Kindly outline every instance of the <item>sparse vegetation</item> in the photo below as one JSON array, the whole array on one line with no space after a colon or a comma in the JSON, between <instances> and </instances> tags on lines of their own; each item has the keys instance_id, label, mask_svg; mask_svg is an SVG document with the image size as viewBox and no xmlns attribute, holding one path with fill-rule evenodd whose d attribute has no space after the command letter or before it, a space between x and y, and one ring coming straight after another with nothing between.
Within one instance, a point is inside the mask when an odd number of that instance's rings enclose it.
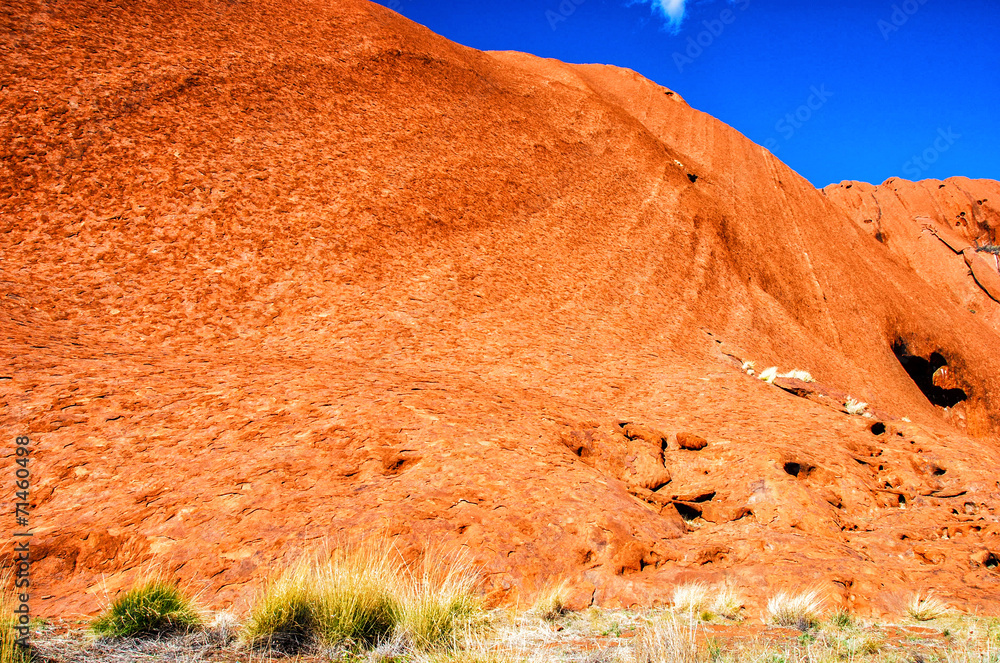
<instances>
[{"instance_id":1,"label":"sparse vegetation","mask_svg":"<svg viewBox=\"0 0 1000 663\"><path fill-rule=\"evenodd\" d=\"M796 369L780 375L777 377L796 379L808 383L816 382L815 381L809 372Z\"/></svg>"},{"instance_id":2,"label":"sparse vegetation","mask_svg":"<svg viewBox=\"0 0 1000 663\"><path fill-rule=\"evenodd\" d=\"M705 621L710 621L717 617L733 620L740 620L743 600L734 589L727 585L711 586L701 582L694 582L678 586L674 590L672 602L674 611L679 614Z\"/></svg>"},{"instance_id":3,"label":"sparse vegetation","mask_svg":"<svg viewBox=\"0 0 1000 663\"><path fill-rule=\"evenodd\" d=\"M639 634L633 647L633 662L638 663L700 663L697 637L697 625L693 620L685 624L675 614L666 618L656 621Z\"/></svg>"},{"instance_id":4,"label":"sparse vegetation","mask_svg":"<svg viewBox=\"0 0 1000 663\"><path fill-rule=\"evenodd\" d=\"M420 649L440 649L456 644L460 637L482 620L483 612L482 602L476 594L477 577L472 566L463 558L457 555L445 555L434 551L425 554L417 566L419 574L410 577L406 586L402 590L402 623L404 634Z\"/></svg>"},{"instance_id":5,"label":"sparse vegetation","mask_svg":"<svg viewBox=\"0 0 1000 663\"><path fill-rule=\"evenodd\" d=\"M763 381L772 385L777 378L787 378L796 379L804 382L811 383L815 381L809 372L797 369L792 370L785 373L780 373L777 367L773 366L766 369L759 374L758 378ZM747 361L742 363L742 370L749 375L753 376L755 372L755 363L752 361Z\"/></svg>"},{"instance_id":6,"label":"sparse vegetation","mask_svg":"<svg viewBox=\"0 0 1000 663\"><path fill-rule=\"evenodd\" d=\"M676 612L700 617L707 610L709 603L708 597L709 587L705 583L699 582L693 582L677 586L674 590L672 601L673 607Z\"/></svg>"},{"instance_id":7,"label":"sparse vegetation","mask_svg":"<svg viewBox=\"0 0 1000 663\"><path fill-rule=\"evenodd\" d=\"M195 628L201 625L201 620L191 601L175 582L170 582L158 577L153 577L142 581L116 598L100 616L92 622L91 629L98 637L123 638L148 635L158 635Z\"/></svg>"},{"instance_id":8,"label":"sparse vegetation","mask_svg":"<svg viewBox=\"0 0 1000 663\"><path fill-rule=\"evenodd\" d=\"M829 621L830 624L835 627L841 629L849 628L855 625L855 619L851 612L845 609L839 609L831 617Z\"/></svg>"},{"instance_id":9,"label":"sparse vegetation","mask_svg":"<svg viewBox=\"0 0 1000 663\"><path fill-rule=\"evenodd\" d=\"M564 580L563 582L546 586L539 592L529 612L535 615L546 621L552 621L566 613L566 603L568 596L568 585Z\"/></svg>"},{"instance_id":10,"label":"sparse vegetation","mask_svg":"<svg viewBox=\"0 0 1000 663\"><path fill-rule=\"evenodd\" d=\"M753 637L744 629L729 631L716 625L704 625L697 614L692 619L677 610L610 610L591 608L581 613L564 613L553 622L542 619L531 610L524 612L501 608L479 615L489 621L485 628L460 628L456 637L435 648L418 648L402 627L380 642L350 651L343 647L320 648L297 660L337 660L364 663L556 663L663 663L679 661L690 663L903 663L907 661L997 663L1000 640L1000 621L953 613L935 623L921 622L919 626L894 625L890 628L867 624L840 610L826 622L792 634L783 630L767 629ZM251 663L273 660L271 653L251 650L224 635L232 628L232 615L226 615L211 622L222 626L218 634L214 625L195 633L152 638L87 640L80 632L70 637L42 632L37 636L39 660L57 660L69 663L114 663L137 660L193 661L204 660ZM706 584L709 603L715 603L716 589Z\"/></svg>"},{"instance_id":11,"label":"sparse vegetation","mask_svg":"<svg viewBox=\"0 0 1000 663\"><path fill-rule=\"evenodd\" d=\"M913 619L917 621L930 621L947 616L952 611L948 605L931 594L924 596L918 593L913 596L907 606L907 614Z\"/></svg>"},{"instance_id":12,"label":"sparse vegetation","mask_svg":"<svg viewBox=\"0 0 1000 663\"><path fill-rule=\"evenodd\" d=\"M909 635L864 624L843 608L821 624L823 598L817 590L798 593L781 592L770 599L762 616L766 624L802 631L794 636L776 630L751 638L719 631L721 619L742 620L743 601L732 585L695 582L675 586L671 610L608 610L592 607L580 614L565 611L568 583L544 586L529 610L485 609L478 594L478 573L463 557L430 551L410 565L386 542L371 541L361 545L303 559L269 582L235 638L240 622L233 613L223 613L193 634L176 633L201 624L196 611L175 584L152 579L121 595L96 622L115 623L115 634L156 635L137 639L108 638L77 644L79 654L65 655L68 638L55 638L57 652L46 642L38 652L43 660L115 662L121 660L220 660L247 663L294 651L362 663L527 663L587 661L650 663L806 663L810 661L848 661L856 663L897 663L901 646L911 653L908 660L970 661L998 663L1000 621L960 615L932 595L916 595L907 607L908 616L921 622L939 619L931 636L925 626ZM0 652L0 663L28 663L25 651L12 656ZM149 615L165 615L160 627ZM122 628L127 614L131 628Z\"/></svg>"},{"instance_id":13,"label":"sparse vegetation","mask_svg":"<svg viewBox=\"0 0 1000 663\"><path fill-rule=\"evenodd\" d=\"M713 598L711 609L715 614L728 620L741 620L744 600L732 587L726 585L718 587Z\"/></svg>"},{"instance_id":14,"label":"sparse vegetation","mask_svg":"<svg viewBox=\"0 0 1000 663\"><path fill-rule=\"evenodd\" d=\"M989 253L1000 256L1000 246L996 245L989 244L978 247L977 250L979 252Z\"/></svg>"},{"instance_id":15,"label":"sparse vegetation","mask_svg":"<svg viewBox=\"0 0 1000 663\"><path fill-rule=\"evenodd\" d=\"M271 581L253 608L242 634L244 640L252 646L294 650L320 638L323 630L322 622L325 609L323 591L316 576L318 571L311 563L301 562Z\"/></svg>"},{"instance_id":16,"label":"sparse vegetation","mask_svg":"<svg viewBox=\"0 0 1000 663\"><path fill-rule=\"evenodd\" d=\"M472 567L456 557L427 554L412 568L406 566L389 545L379 542L368 542L357 547L337 551L319 558L303 560L269 583L253 609L243 631L243 640L253 647L292 651L319 645L357 650L381 647L395 638L418 650L441 650L453 645L465 629L473 624L482 613L482 604L474 592L476 579Z\"/></svg>"},{"instance_id":17,"label":"sparse vegetation","mask_svg":"<svg viewBox=\"0 0 1000 663\"><path fill-rule=\"evenodd\" d=\"M775 625L803 630L811 628L818 624L823 602L818 592L814 590L794 594L780 591L767 602L767 621Z\"/></svg>"},{"instance_id":18,"label":"sparse vegetation","mask_svg":"<svg viewBox=\"0 0 1000 663\"><path fill-rule=\"evenodd\" d=\"M863 415L867 412L868 404L857 400L852 397L848 397L844 404L845 411L849 414L853 416Z\"/></svg>"},{"instance_id":19,"label":"sparse vegetation","mask_svg":"<svg viewBox=\"0 0 1000 663\"><path fill-rule=\"evenodd\" d=\"M851 634L842 641L842 645L845 652L850 658L862 656L871 656L879 653L885 645L885 636L879 632L871 631L860 631Z\"/></svg>"},{"instance_id":20,"label":"sparse vegetation","mask_svg":"<svg viewBox=\"0 0 1000 663\"><path fill-rule=\"evenodd\" d=\"M243 639L251 645L289 651L296 651L310 644L343 645L350 647L374 645L390 637L402 620L402 607L399 598L402 575L401 565L390 558L388 552L373 545L363 545L358 548L336 552L324 559L305 559L292 566L269 584L254 607L244 628Z\"/></svg>"}]
</instances>

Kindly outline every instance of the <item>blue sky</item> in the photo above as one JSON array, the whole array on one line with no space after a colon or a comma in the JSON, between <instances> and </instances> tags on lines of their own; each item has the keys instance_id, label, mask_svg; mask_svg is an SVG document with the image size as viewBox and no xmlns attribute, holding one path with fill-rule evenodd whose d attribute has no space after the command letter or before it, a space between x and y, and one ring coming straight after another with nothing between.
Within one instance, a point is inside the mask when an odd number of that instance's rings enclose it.
<instances>
[{"instance_id":1,"label":"blue sky","mask_svg":"<svg viewBox=\"0 0 1000 663\"><path fill-rule=\"evenodd\" d=\"M770 150L818 187L848 179L880 183L893 176L917 179L957 176L1000 179L1000 0L985 0L585 0L379 0L405 16L454 41L482 50L516 50L576 63L608 63L631 68L684 96L693 106L714 115Z\"/></svg>"}]
</instances>

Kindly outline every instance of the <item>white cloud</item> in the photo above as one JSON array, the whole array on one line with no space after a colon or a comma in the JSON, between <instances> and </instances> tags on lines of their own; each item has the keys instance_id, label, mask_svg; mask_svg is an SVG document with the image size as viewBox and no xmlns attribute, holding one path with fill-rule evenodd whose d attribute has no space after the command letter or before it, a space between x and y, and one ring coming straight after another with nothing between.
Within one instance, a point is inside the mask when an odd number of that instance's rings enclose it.
<instances>
[{"instance_id":1,"label":"white cloud","mask_svg":"<svg viewBox=\"0 0 1000 663\"><path fill-rule=\"evenodd\" d=\"M629 5L636 4L647 4L651 6L654 12L666 20L670 26L674 31L678 30L684 18L686 0L629 0L625 3Z\"/></svg>"},{"instance_id":2,"label":"white cloud","mask_svg":"<svg viewBox=\"0 0 1000 663\"><path fill-rule=\"evenodd\" d=\"M685 12L685 0L653 0L654 7L656 7L669 19L670 23L676 27L680 25L683 19Z\"/></svg>"},{"instance_id":3,"label":"white cloud","mask_svg":"<svg viewBox=\"0 0 1000 663\"><path fill-rule=\"evenodd\" d=\"M700 5L713 3L718 0L626 0L625 5L645 4L650 6L653 12L665 20L674 33L678 32L686 16L686 9L688 4ZM743 10L750 4L750 0L726 0L727 4L736 5ZM573 0L578 3L584 0Z\"/></svg>"}]
</instances>

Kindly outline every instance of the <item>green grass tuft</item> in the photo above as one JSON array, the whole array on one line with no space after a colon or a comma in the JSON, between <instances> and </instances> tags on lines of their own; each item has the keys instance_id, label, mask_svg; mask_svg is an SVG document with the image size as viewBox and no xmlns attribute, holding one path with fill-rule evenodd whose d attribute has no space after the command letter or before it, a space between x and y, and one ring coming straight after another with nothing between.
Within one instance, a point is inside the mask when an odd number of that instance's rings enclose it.
<instances>
[{"instance_id":1,"label":"green grass tuft","mask_svg":"<svg viewBox=\"0 0 1000 663\"><path fill-rule=\"evenodd\" d=\"M323 618L323 607L321 599L311 577L311 568L301 564L270 583L253 608L244 629L244 638L253 645L265 644L281 650L295 650L318 638Z\"/></svg>"},{"instance_id":2,"label":"green grass tuft","mask_svg":"<svg viewBox=\"0 0 1000 663\"><path fill-rule=\"evenodd\" d=\"M91 625L92 631L98 636L114 638L149 636L191 629L201 625L201 621L191 602L175 584L158 579L152 579L144 582L120 595Z\"/></svg>"},{"instance_id":3,"label":"green grass tuft","mask_svg":"<svg viewBox=\"0 0 1000 663\"><path fill-rule=\"evenodd\" d=\"M844 629L849 628L855 625L855 619L852 613L846 609L839 609L830 617L829 622L831 625L839 629Z\"/></svg>"},{"instance_id":4,"label":"green grass tuft","mask_svg":"<svg viewBox=\"0 0 1000 663\"><path fill-rule=\"evenodd\" d=\"M399 581L400 567L385 554L367 548L337 553L326 561L310 560L294 565L269 584L253 608L244 629L243 639L252 645L287 651L296 651L314 644L344 645L355 648L374 645L389 638L401 621L402 609L393 589Z\"/></svg>"},{"instance_id":5,"label":"green grass tuft","mask_svg":"<svg viewBox=\"0 0 1000 663\"><path fill-rule=\"evenodd\" d=\"M456 554L448 555L434 549L427 551L411 571L408 584L403 593L403 630L416 647L423 650L437 650L456 647L460 639L481 621L484 615L482 603L476 592L478 581L475 571L466 558Z\"/></svg>"},{"instance_id":6,"label":"green grass tuft","mask_svg":"<svg viewBox=\"0 0 1000 663\"><path fill-rule=\"evenodd\" d=\"M484 612L475 591L476 578L471 567L458 559L428 554L412 569L404 564L390 543L366 542L355 548L340 550L322 558L300 562L271 582L255 605L244 627L242 639L252 646L295 652L314 645L342 647L357 651L380 646L395 637L401 637L418 650L430 651L452 647Z\"/></svg>"}]
</instances>

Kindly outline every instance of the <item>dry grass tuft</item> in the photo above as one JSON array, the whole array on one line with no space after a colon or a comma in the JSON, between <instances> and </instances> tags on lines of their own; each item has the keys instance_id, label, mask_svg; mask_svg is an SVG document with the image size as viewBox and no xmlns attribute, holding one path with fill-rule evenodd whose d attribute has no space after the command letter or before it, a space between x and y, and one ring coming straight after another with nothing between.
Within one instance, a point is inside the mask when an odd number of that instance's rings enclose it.
<instances>
[{"instance_id":1,"label":"dry grass tuft","mask_svg":"<svg viewBox=\"0 0 1000 663\"><path fill-rule=\"evenodd\" d=\"M768 622L779 626L806 630L817 625L822 608L823 601L818 591L813 590L796 594L785 592L779 592L768 601L766 612Z\"/></svg>"},{"instance_id":2,"label":"dry grass tuft","mask_svg":"<svg viewBox=\"0 0 1000 663\"><path fill-rule=\"evenodd\" d=\"M554 621L567 612L566 603L569 597L568 583L565 581L555 584L550 584L543 587L537 595L529 613L534 615L546 621Z\"/></svg>"},{"instance_id":3,"label":"dry grass tuft","mask_svg":"<svg viewBox=\"0 0 1000 663\"><path fill-rule=\"evenodd\" d=\"M769 384L773 384L778 375L778 371L777 367L769 367L759 374L759 379Z\"/></svg>"},{"instance_id":4,"label":"dry grass tuft","mask_svg":"<svg viewBox=\"0 0 1000 663\"><path fill-rule=\"evenodd\" d=\"M706 612L709 606L709 586L702 582L692 582L677 586L674 590L672 600L674 611L691 616L701 616Z\"/></svg>"},{"instance_id":5,"label":"dry grass tuft","mask_svg":"<svg viewBox=\"0 0 1000 663\"><path fill-rule=\"evenodd\" d=\"M311 645L344 645L348 647L372 646L390 637L402 620L402 606L398 597L403 593L404 578L402 566L390 553L390 549L368 542L353 548L338 550L324 558L303 559L270 582L252 610L243 632L243 640L253 646L271 648L281 651L297 651Z\"/></svg>"},{"instance_id":6,"label":"dry grass tuft","mask_svg":"<svg viewBox=\"0 0 1000 663\"><path fill-rule=\"evenodd\" d=\"M686 615L690 618L697 618L708 622L717 616L730 620L739 620L742 616L743 598L731 587L727 585L710 585L700 582L693 582L676 587L673 594L673 608L677 613Z\"/></svg>"},{"instance_id":7,"label":"dry grass tuft","mask_svg":"<svg viewBox=\"0 0 1000 663\"><path fill-rule=\"evenodd\" d=\"M777 377L796 379L808 383L816 382L809 372L796 369L780 375Z\"/></svg>"},{"instance_id":8,"label":"dry grass tuft","mask_svg":"<svg viewBox=\"0 0 1000 663\"><path fill-rule=\"evenodd\" d=\"M283 651L295 651L308 645L317 643L322 635L325 604L324 590L319 586L321 571L314 562L301 561L268 583L263 593L253 607L240 637L252 647L274 648Z\"/></svg>"},{"instance_id":9,"label":"dry grass tuft","mask_svg":"<svg viewBox=\"0 0 1000 663\"><path fill-rule=\"evenodd\" d=\"M712 600L711 611L717 615L728 620L737 621L742 619L742 611L744 603L744 599L735 589L728 585L724 585L716 589Z\"/></svg>"},{"instance_id":10,"label":"dry grass tuft","mask_svg":"<svg viewBox=\"0 0 1000 663\"><path fill-rule=\"evenodd\" d=\"M879 654L887 644L884 635L878 632L866 631L852 634L843 639L843 649L847 656L853 659L857 657L873 656Z\"/></svg>"},{"instance_id":11,"label":"dry grass tuft","mask_svg":"<svg viewBox=\"0 0 1000 663\"><path fill-rule=\"evenodd\" d=\"M650 625L637 636L632 652L634 663L699 663L699 654L697 638L697 623L693 621L683 625L675 614L667 618Z\"/></svg>"},{"instance_id":12,"label":"dry grass tuft","mask_svg":"<svg viewBox=\"0 0 1000 663\"><path fill-rule=\"evenodd\" d=\"M952 611L950 607L942 601L934 597L929 593L926 597L918 593L911 598L906 609L908 616L917 621L929 621L941 618L949 615Z\"/></svg>"}]
</instances>

